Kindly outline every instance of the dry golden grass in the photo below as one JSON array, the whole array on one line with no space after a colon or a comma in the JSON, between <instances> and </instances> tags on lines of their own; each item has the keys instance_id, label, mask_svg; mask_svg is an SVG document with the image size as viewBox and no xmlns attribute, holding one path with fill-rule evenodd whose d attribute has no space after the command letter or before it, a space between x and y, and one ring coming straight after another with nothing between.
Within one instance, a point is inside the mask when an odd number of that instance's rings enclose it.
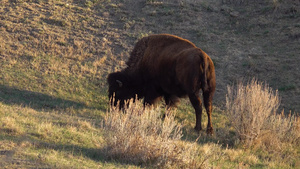
<instances>
[{"instance_id":1,"label":"dry golden grass","mask_svg":"<svg viewBox=\"0 0 300 169\"><path fill-rule=\"evenodd\" d=\"M192 143L182 141L182 125L176 122L174 113L168 113L168 116L162 119L162 112L160 108L143 109L140 101L129 104L129 107L125 109L125 112L112 107L110 111L107 113L103 123L103 129L107 132L104 137L108 146L105 149L107 154L110 158L141 165L149 165L161 168L206 168L210 166L212 161L219 160L222 155L221 146L217 144L206 144L200 147L197 144L197 142Z\"/></svg>"},{"instance_id":2,"label":"dry golden grass","mask_svg":"<svg viewBox=\"0 0 300 169\"><path fill-rule=\"evenodd\" d=\"M23 133L23 131L19 124L15 119L16 118L8 117L3 117L2 119L1 117L2 124L0 126L0 130L4 130L6 132L11 134L12 135L19 135Z\"/></svg>"},{"instance_id":3,"label":"dry golden grass","mask_svg":"<svg viewBox=\"0 0 300 169\"><path fill-rule=\"evenodd\" d=\"M265 150L270 151L282 152L288 150L290 146L291 147L296 146L300 144L300 118L295 115L291 115L285 116L283 110L281 114L273 114L264 122L264 126L262 130L262 134L260 138L260 139L255 142L257 148L258 147L263 147Z\"/></svg>"}]
</instances>

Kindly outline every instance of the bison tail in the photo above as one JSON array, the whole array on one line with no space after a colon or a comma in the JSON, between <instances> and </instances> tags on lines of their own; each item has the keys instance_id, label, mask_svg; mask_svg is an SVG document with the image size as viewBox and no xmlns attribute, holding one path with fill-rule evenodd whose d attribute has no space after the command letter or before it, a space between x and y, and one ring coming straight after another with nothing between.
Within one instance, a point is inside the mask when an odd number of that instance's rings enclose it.
<instances>
[{"instance_id":1,"label":"bison tail","mask_svg":"<svg viewBox=\"0 0 300 169\"><path fill-rule=\"evenodd\" d=\"M208 89L207 80L208 63L205 55L202 56L203 60L202 65L201 64L202 68L203 71L201 73L201 87L203 91L206 91Z\"/></svg>"}]
</instances>

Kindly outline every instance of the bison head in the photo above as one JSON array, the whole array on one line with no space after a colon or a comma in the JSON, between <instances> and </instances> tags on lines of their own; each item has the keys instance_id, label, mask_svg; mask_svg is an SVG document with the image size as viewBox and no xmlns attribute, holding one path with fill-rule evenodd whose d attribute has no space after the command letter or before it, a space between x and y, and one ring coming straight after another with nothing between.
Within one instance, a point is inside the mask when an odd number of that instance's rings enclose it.
<instances>
[{"instance_id":1,"label":"bison head","mask_svg":"<svg viewBox=\"0 0 300 169\"><path fill-rule=\"evenodd\" d=\"M107 81L108 81L109 89L109 95L110 101L112 106L117 106L119 103L119 109L123 108L126 102L127 101L133 98L134 99L137 93L137 91L134 86L131 79L129 77L126 73L120 72L117 72L109 74Z\"/></svg>"}]
</instances>

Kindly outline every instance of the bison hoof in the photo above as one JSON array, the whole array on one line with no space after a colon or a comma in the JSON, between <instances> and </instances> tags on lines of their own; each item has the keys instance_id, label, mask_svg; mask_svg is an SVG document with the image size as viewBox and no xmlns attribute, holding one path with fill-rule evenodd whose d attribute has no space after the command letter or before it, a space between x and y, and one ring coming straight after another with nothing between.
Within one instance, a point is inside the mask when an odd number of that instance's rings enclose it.
<instances>
[{"instance_id":1,"label":"bison hoof","mask_svg":"<svg viewBox=\"0 0 300 169\"><path fill-rule=\"evenodd\" d=\"M200 132L202 129L201 125L200 127L196 126L194 129L196 130L194 131Z\"/></svg>"},{"instance_id":2,"label":"bison hoof","mask_svg":"<svg viewBox=\"0 0 300 169\"><path fill-rule=\"evenodd\" d=\"M213 135L214 133L214 132L213 128L207 128L207 132L206 130L207 135Z\"/></svg>"}]
</instances>

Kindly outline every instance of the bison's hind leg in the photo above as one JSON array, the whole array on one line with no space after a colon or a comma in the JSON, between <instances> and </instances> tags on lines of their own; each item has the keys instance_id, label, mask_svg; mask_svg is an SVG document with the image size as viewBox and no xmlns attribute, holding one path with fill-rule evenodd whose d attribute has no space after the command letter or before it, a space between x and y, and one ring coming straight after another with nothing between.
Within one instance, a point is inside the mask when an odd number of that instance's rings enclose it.
<instances>
[{"instance_id":1,"label":"bison's hind leg","mask_svg":"<svg viewBox=\"0 0 300 169\"><path fill-rule=\"evenodd\" d=\"M202 129L201 121L202 119L202 103L199 95L201 94L198 92L194 92L196 93L189 94L189 97L190 101L192 104L195 110L196 118L196 123L195 130L197 131L201 131Z\"/></svg>"},{"instance_id":2,"label":"bison's hind leg","mask_svg":"<svg viewBox=\"0 0 300 169\"><path fill-rule=\"evenodd\" d=\"M203 96L204 104L207 114L208 118L207 130L207 134L212 135L214 133L212 123L212 99L214 91L214 90L210 91L207 91L203 92Z\"/></svg>"}]
</instances>

